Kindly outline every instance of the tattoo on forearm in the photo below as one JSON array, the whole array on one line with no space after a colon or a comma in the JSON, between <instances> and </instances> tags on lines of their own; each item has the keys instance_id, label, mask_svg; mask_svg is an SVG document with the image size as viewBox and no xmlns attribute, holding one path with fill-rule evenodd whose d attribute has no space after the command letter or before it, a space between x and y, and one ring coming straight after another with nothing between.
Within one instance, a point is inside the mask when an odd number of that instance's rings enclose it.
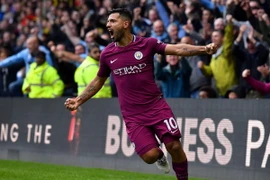
<instances>
[{"instance_id":1,"label":"tattoo on forearm","mask_svg":"<svg viewBox=\"0 0 270 180\"><path fill-rule=\"evenodd\" d=\"M190 55L193 55L198 53L200 51L198 51L194 49L189 49L185 47L183 48L182 49L182 50Z\"/></svg>"},{"instance_id":2,"label":"tattoo on forearm","mask_svg":"<svg viewBox=\"0 0 270 180\"><path fill-rule=\"evenodd\" d=\"M96 90L96 87L91 85L85 89L87 90L83 92L85 93L83 93L77 98L79 99L84 101L84 100L89 98L89 96L91 93L91 92Z\"/></svg>"}]
</instances>

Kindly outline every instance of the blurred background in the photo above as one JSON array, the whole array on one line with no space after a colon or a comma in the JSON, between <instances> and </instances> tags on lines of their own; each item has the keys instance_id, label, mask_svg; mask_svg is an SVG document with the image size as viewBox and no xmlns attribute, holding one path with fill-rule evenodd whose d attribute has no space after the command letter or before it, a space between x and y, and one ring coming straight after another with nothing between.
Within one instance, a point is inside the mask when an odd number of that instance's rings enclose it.
<instances>
[{"instance_id":1,"label":"blurred background","mask_svg":"<svg viewBox=\"0 0 270 180\"><path fill-rule=\"evenodd\" d=\"M145 0L40 0L1 0L0 9L0 97L42 98L71 97L78 95L92 79L98 70L98 61L103 49L111 42L106 28L107 14L112 8L121 7L128 8L133 14L132 31L136 36L153 37L165 43L185 43L197 45L205 45L212 42L216 43L219 48L216 54L188 57L179 57L155 55L154 60L156 82L166 98L227 98L231 99L242 98L269 98L269 91L263 91L251 82L242 74L244 70L248 70L248 76L254 80L265 84L269 83L269 78L270 12L270 2L265 0ZM117 91L112 77L110 77L101 92L95 98L106 98L117 97ZM88 66L92 64L97 66Z\"/></svg>"}]
</instances>

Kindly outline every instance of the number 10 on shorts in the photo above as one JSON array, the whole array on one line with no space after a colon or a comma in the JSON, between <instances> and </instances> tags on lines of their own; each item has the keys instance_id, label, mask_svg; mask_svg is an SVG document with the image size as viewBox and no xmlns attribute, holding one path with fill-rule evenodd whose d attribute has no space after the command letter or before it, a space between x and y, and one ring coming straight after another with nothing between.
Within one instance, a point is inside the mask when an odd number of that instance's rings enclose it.
<instances>
[{"instance_id":1,"label":"number 10 on shorts","mask_svg":"<svg viewBox=\"0 0 270 180\"><path fill-rule=\"evenodd\" d=\"M178 126L176 120L172 117L168 119L163 120L165 121L164 122L166 125L168 130L173 134L178 131Z\"/></svg>"}]
</instances>

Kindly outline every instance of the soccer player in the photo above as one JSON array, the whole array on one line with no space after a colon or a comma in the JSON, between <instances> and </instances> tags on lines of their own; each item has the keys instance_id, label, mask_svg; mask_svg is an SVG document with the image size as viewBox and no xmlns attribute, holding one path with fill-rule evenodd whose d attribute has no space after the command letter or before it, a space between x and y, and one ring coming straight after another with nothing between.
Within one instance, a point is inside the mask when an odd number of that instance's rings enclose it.
<instances>
[{"instance_id":1,"label":"soccer player","mask_svg":"<svg viewBox=\"0 0 270 180\"><path fill-rule=\"evenodd\" d=\"M116 83L121 111L127 130L128 135L130 139L135 145L135 151L146 163L151 164L156 162L157 167L167 173L170 169L169 164L160 147L155 135L163 142L172 158L172 166L178 180L188 180L188 168L187 159L179 140L181 135L171 108L167 104L160 91L155 83L153 72L153 57L156 53L161 54L183 56L190 56L202 54L212 54L216 52L217 48L216 44L211 44L204 46L196 46L185 44L165 44L153 38L147 38L135 36L131 32L132 16L130 12L123 8L110 10L107 22L107 28L114 43L109 44L103 51L100 58L100 68L95 78L86 88L81 95L75 98L68 98L65 103L66 108L70 110L75 110L90 98L97 93L111 73Z\"/></svg>"}]
</instances>

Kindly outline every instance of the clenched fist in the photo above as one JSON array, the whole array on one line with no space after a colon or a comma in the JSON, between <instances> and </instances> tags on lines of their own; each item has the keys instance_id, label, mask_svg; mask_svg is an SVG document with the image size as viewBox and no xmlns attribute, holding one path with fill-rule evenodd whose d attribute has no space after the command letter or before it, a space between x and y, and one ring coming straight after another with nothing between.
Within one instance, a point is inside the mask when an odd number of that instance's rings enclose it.
<instances>
[{"instance_id":1,"label":"clenched fist","mask_svg":"<svg viewBox=\"0 0 270 180\"><path fill-rule=\"evenodd\" d=\"M76 110L79 106L79 104L76 98L68 98L65 102L64 104L67 109L71 111Z\"/></svg>"},{"instance_id":2,"label":"clenched fist","mask_svg":"<svg viewBox=\"0 0 270 180\"><path fill-rule=\"evenodd\" d=\"M206 53L212 55L210 54L215 54L218 48L216 44L212 43L211 43L207 45L206 44L205 49Z\"/></svg>"},{"instance_id":3,"label":"clenched fist","mask_svg":"<svg viewBox=\"0 0 270 180\"><path fill-rule=\"evenodd\" d=\"M270 70L268 65L266 64L264 65L258 66L257 69L262 75L265 79L270 73Z\"/></svg>"},{"instance_id":4,"label":"clenched fist","mask_svg":"<svg viewBox=\"0 0 270 180\"><path fill-rule=\"evenodd\" d=\"M249 69L245 69L242 73L242 77L245 78L247 78L250 74L250 70Z\"/></svg>"}]
</instances>

